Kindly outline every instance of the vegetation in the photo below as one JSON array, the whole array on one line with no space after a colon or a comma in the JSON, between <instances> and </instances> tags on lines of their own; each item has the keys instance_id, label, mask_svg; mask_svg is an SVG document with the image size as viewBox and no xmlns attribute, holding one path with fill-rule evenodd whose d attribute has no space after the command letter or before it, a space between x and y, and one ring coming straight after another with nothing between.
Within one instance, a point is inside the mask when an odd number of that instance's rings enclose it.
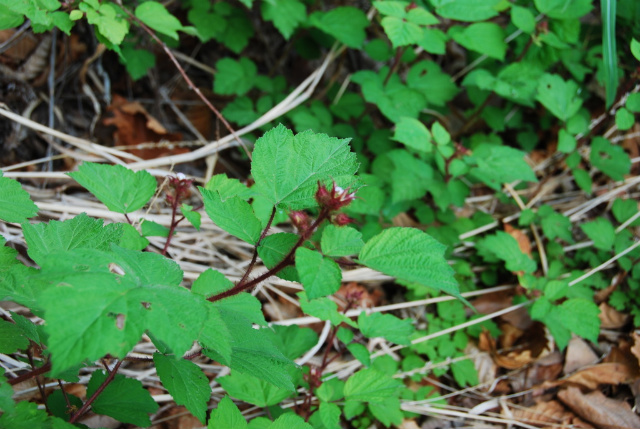
<instances>
[{"instance_id":1,"label":"vegetation","mask_svg":"<svg viewBox=\"0 0 640 429\"><path fill-rule=\"evenodd\" d=\"M191 0L179 2L103 0L0 0L0 28L64 37L91 34L128 73L113 65L104 75L141 97L175 72L210 114L215 142L181 115L183 129L203 144L195 150L146 152L142 145L108 148L69 134L91 136L98 117L88 129L38 129L77 148L39 161L17 159L20 153L8 147L0 183L0 219L4 220L0 257L0 300L13 303L0 321L0 352L7 355L0 373L0 427L80 427L89 411L146 428L159 407L148 386L123 369L140 365L157 371L156 384L208 428L310 428L321 429L387 427L445 408L448 396L425 376L441 377L453 389L474 388L485 380L472 350L489 352L502 370L519 369L556 350L564 351L575 336L598 345L605 313L630 316L618 328L622 338L640 323L640 269L638 187L640 4L634 0L456 0L348 2L303 0ZM73 216L57 219L50 204L42 204L30 181L44 178L78 184L100 202L99 206L84 193ZM29 401L14 397L13 385L35 378L40 395ZM175 139L143 109L136 110L158 141ZM114 96L108 109L117 115L99 122L120 127L122 116ZM62 90L51 66L50 111ZM524 308L520 328L497 318ZM0 114L29 128L36 125L3 107ZM200 241L198 235L218 239L215 258ZM20 163L49 165L43 173L31 173ZM277 318L283 303L294 306L294 316ZM86 394L75 396L65 386L86 384ZM202 160L231 166L218 174ZM267 283L277 299L256 294ZM84 69L81 79L84 94L91 94ZM203 46L195 60L183 54ZM518 328L520 344L506 340ZM490 310L478 295L498 303ZM185 258L182 237L191 237ZM547 331L551 341L535 347ZM530 354L514 358L512 347Z\"/></svg>"}]
</instances>

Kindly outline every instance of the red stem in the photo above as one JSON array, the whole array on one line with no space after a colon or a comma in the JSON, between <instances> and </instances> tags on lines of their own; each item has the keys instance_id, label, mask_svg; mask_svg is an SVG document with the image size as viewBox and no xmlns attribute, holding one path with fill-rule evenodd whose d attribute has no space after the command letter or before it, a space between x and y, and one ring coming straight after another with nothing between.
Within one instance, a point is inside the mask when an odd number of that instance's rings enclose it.
<instances>
[{"instance_id":1,"label":"red stem","mask_svg":"<svg viewBox=\"0 0 640 429\"><path fill-rule=\"evenodd\" d=\"M73 415L68 422L72 424L76 422L78 418L82 416L96 399L104 390L113 379L117 373L120 366L125 360L120 360L114 367L102 384L98 388L94 393L83 405L77 412L73 414Z\"/></svg>"}]
</instances>

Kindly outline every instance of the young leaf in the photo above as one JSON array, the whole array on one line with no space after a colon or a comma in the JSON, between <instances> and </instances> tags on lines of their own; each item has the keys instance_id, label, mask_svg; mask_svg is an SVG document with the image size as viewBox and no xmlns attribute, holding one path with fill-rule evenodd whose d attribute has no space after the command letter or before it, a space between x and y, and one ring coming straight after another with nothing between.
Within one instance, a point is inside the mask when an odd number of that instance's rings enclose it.
<instances>
[{"instance_id":1,"label":"young leaf","mask_svg":"<svg viewBox=\"0 0 640 429\"><path fill-rule=\"evenodd\" d=\"M214 80L214 92L223 95L243 95L249 91L255 84L255 80L257 76L257 67L248 57L241 57L238 61L228 58L223 58L217 61L216 65L217 73Z\"/></svg>"},{"instance_id":2,"label":"young leaf","mask_svg":"<svg viewBox=\"0 0 640 429\"><path fill-rule=\"evenodd\" d=\"M256 297L247 292L244 292L216 301L212 305L221 310L232 311L235 315L235 317L243 317L252 323L262 326L267 326L267 323L262 312L262 305Z\"/></svg>"},{"instance_id":3,"label":"young leaf","mask_svg":"<svg viewBox=\"0 0 640 429\"><path fill-rule=\"evenodd\" d=\"M122 230L122 234L117 244L121 247L132 250L142 250L146 248L149 244L149 240L141 236L137 229L131 225L127 223L118 224Z\"/></svg>"},{"instance_id":4,"label":"young leaf","mask_svg":"<svg viewBox=\"0 0 640 429\"><path fill-rule=\"evenodd\" d=\"M92 411L98 414L106 415L124 423L129 423L144 427L150 426L151 424L148 414L156 412L159 407L147 390L144 389L140 381L128 378L117 373L114 378L104 389L92 404ZM90 397L107 378L107 374L103 371L96 371L93 374L87 386L87 396Z\"/></svg>"},{"instance_id":5,"label":"young leaf","mask_svg":"<svg viewBox=\"0 0 640 429\"><path fill-rule=\"evenodd\" d=\"M177 31L183 29L181 22L167 10L163 4L153 1L149 1L141 4L135 9L135 16L152 29L162 34L169 36L177 41L179 38Z\"/></svg>"},{"instance_id":6,"label":"young leaf","mask_svg":"<svg viewBox=\"0 0 640 429\"><path fill-rule=\"evenodd\" d=\"M332 260L323 256L319 253L315 251L301 247L296 250L295 257L295 261L296 269L309 299L313 299L333 294L340 288L342 277L342 273L340 267Z\"/></svg>"},{"instance_id":7,"label":"young leaf","mask_svg":"<svg viewBox=\"0 0 640 429\"><path fill-rule=\"evenodd\" d=\"M219 271L209 268L200 274L198 278L193 282L191 291L207 298L226 291L232 288L235 285Z\"/></svg>"},{"instance_id":8,"label":"young leaf","mask_svg":"<svg viewBox=\"0 0 640 429\"><path fill-rule=\"evenodd\" d=\"M278 265L278 263L282 262L286 256L293 248L299 239L297 235L290 233L278 233L266 236L257 249L259 256L267 268L271 269ZM291 281L299 281L297 270L293 267L288 267L277 273L277 276L283 279Z\"/></svg>"},{"instance_id":9,"label":"young leaf","mask_svg":"<svg viewBox=\"0 0 640 429\"><path fill-rule=\"evenodd\" d=\"M156 179L146 171L134 172L121 165L105 165L88 162L84 162L79 167L77 172L67 174L88 190L111 210L120 213L131 213L143 207L151 198L156 190Z\"/></svg>"},{"instance_id":10,"label":"young leaf","mask_svg":"<svg viewBox=\"0 0 640 429\"><path fill-rule=\"evenodd\" d=\"M431 3L435 8L437 14L442 17L460 21L474 22L475 21L483 21L498 15L498 11L497 6L501 0L432 0Z\"/></svg>"},{"instance_id":11,"label":"young leaf","mask_svg":"<svg viewBox=\"0 0 640 429\"><path fill-rule=\"evenodd\" d=\"M369 21L363 11L357 8L349 6L342 6L331 9L327 12L315 12L310 17L310 21L312 25L329 34L350 48L361 48L366 37L365 28L369 25Z\"/></svg>"},{"instance_id":12,"label":"young leaf","mask_svg":"<svg viewBox=\"0 0 640 429\"><path fill-rule=\"evenodd\" d=\"M516 272L523 271L526 273L531 273L535 271L537 267L536 263L528 256L524 254L520 248L516 239L509 234L503 231L499 231L495 234L487 237L477 243L477 248L495 256L504 261L508 270Z\"/></svg>"},{"instance_id":13,"label":"young leaf","mask_svg":"<svg viewBox=\"0 0 640 429\"><path fill-rule=\"evenodd\" d=\"M612 224L607 220L603 218L598 218L594 221L585 223L579 226L589 238L593 241L596 248L606 251L612 250L616 235Z\"/></svg>"},{"instance_id":14,"label":"young leaf","mask_svg":"<svg viewBox=\"0 0 640 429\"><path fill-rule=\"evenodd\" d=\"M291 210L300 210L317 205L314 198L318 181L325 182L330 179L334 179L338 186L345 188L353 183L357 165L355 154L350 152L348 139L338 139L307 131L295 135L282 124L266 133L256 142L254 151L251 171L256 183L256 190L263 194L274 205L282 205Z\"/></svg>"},{"instance_id":15,"label":"young leaf","mask_svg":"<svg viewBox=\"0 0 640 429\"><path fill-rule=\"evenodd\" d=\"M316 394L321 401L328 402L340 400L344 397L344 388L345 382L337 378L332 378L323 382L321 386L316 390Z\"/></svg>"},{"instance_id":16,"label":"young leaf","mask_svg":"<svg viewBox=\"0 0 640 429\"><path fill-rule=\"evenodd\" d=\"M371 268L404 281L414 282L443 291L456 297L461 298L456 280L453 276L453 271L444 257L444 252L446 247L427 234L417 229L394 227L383 231L369 240L360 252L359 259L361 263Z\"/></svg>"},{"instance_id":17,"label":"young leaf","mask_svg":"<svg viewBox=\"0 0 640 429\"><path fill-rule=\"evenodd\" d=\"M399 380L391 377L374 369L365 369L357 372L350 377L347 381L344 388L344 395L347 400L354 400L366 402L381 402L392 396L396 395L403 383Z\"/></svg>"},{"instance_id":18,"label":"young leaf","mask_svg":"<svg viewBox=\"0 0 640 429\"><path fill-rule=\"evenodd\" d=\"M449 30L449 35L457 42L461 45L469 49L499 60L503 61L505 57L507 47L504 30L497 24L490 22L481 22L472 24L466 27L454 26Z\"/></svg>"},{"instance_id":19,"label":"young leaf","mask_svg":"<svg viewBox=\"0 0 640 429\"><path fill-rule=\"evenodd\" d=\"M568 1L546 0L534 0L535 6L540 12L549 16L549 17L561 20L577 19L589 13L593 7L591 0L574 0Z\"/></svg>"},{"instance_id":20,"label":"young leaf","mask_svg":"<svg viewBox=\"0 0 640 429\"><path fill-rule=\"evenodd\" d=\"M600 318L598 317L600 310L593 301L581 298L573 298L562 303L558 308L562 311L561 316L563 325L572 332L596 344L600 330Z\"/></svg>"},{"instance_id":21,"label":"young leaf","mask_svg":"<svg viewBox=\"0 0 640 429\"><path fill-rule=\"evenodd\" d=\"M217 191L224 200L233 197L237 197L243 200L247 200L255 195L254 194L253 190L249 188L237 179L229 178L223 173L214 175L207 183L204 189L211 191Z\"/></svg>"},{"instance_id":22,"label":"young leaf","mask_svg":"<svg viewBox=\"0 0 640 429\"><path fill-rule=\"evenodd\" d=\"M597 168L614 180L624 180L624 175L629 174L631 166L630 158L623 148L617 145L613 145L606 139L602 137L596 137L592 140L591 147L590 162Z\"/></svg>"},{"instance_id":23,"label":"young leaf","mask_svg":"<svg viewBox=\"0 0 640 429\"><path fill-rule=\"evenodd\" d=\"M272 21L275 27L278 29L285 39L289 39L298 26L306 20L306 8L304 4L298 0L268 0L262 2L261 7L262 15L265 20Z\"/></svg>"},{"instance_id":24,"label":"young leaf","mask_svg":"<svg viewBox=\"0 0 640 429\"><path fill-rule=\"evenodd\" d=\"M189 205L183 203L180 207L180 211L187 220L192 225L199 231L201 223L201 215L199 212L193 211L193 207Z\"/></svg>"},{"instance_id":25,"label":"young leaf","mask_svg":"<svg viewBox=\"0 0 640 429\"><path fill-rule=\"evenodd\" d=\"M407 76L407 84L409 88L420 91L420 93L430 105L444 107L446 103L452 100L459 91L459 89L448 74L444 72L438 64L432 61L420 61L412 66Z\"/></svg>"},{"instance_id":26,"label":"young leaf","mask_svg":"<svg viewBox=\"0 0 640 429\"><path fill-rule=\"evenodd\" d=\"M218 404L217 408L211 412L211 417L208 424L208 429L223 429L227 428L232 429L247 429L247 422L238 408L228 396L224 396Z\"/></svg>"},{"instance_id":27,"label":"young leaf","mask_svg":"<svg viewBox=\"0 0 640 429\"><path fill-rule=\"evenodd\" d=\"M390 397L382 401L368 404L368 408L374 417L380 421L386 428L392 425L399 426L401 425L404 417L403 413L400 407L400 402L398 397Z\"/></svg>"},{"instance_id":28,"label":"young leaf","mask_svg":"<svg viewBox=\"0 0 640 429\"><path fill-rule=\"evenodd\" d=\"M350 256L358 253L364 245L361 233L355 229L348 226L339 227L331 224L326 226L322 233L321 244L321 248L324 255L333 257Z\"/></svg>"},{"instance_id":29,"label":"young leaf","mask_svg":"<svg viewBox=\"0 0 640 429\"><path fill-rule=\"evenodd\" d=\"M566 122L570 118L576 114L582 105L582 100L579 96L579 86L572 80L564 81L559 75L545 73L539 80L538 83L536 100L543 104L551 113L561 120Z\"/></svg>"},{"instance_id":30,"label":"young leaf","mask_svg":"<svg viewBox=\"0 0 640 429\"><path fill-rule=\"evenodd\" d=\"M217 380L227 393L231 396L260 407L266 407L275 405L291 395L291 391L277 387L272 384L257 378L251 375L234 371L231 375L217 378Z\"/></svg>"},{"instance_id":31,"label":"young leaf","mask_svg":"<svg viewBox=\"0 0 640 429\"><path fill-rule=\"evenodd\" d=\"M410 335L414 332L414 328L410 319L400 319L390 314L373 313L368 315L363 310L358 317L358 326L364 336L368 338L382 337L389 341L403 345L411 345Z\"/></svg>"},{"instance_id":32,"label":"young leaf","mask_svg":"<svg viewBox=\"0 0 640 429\"><path fill-rule=\"evenodd\" d=\"M528 34L531 34L535 29L536 22L533 13L528 9L520 6L512 5L511 10L511 19L514 25L519 29Z\"/></svg>"},{"instance_id":33,"label":"young leaf","mask_svg":"<svg viewBox=\"0 0 640 429\"><path fill-rule=\"evenodd\" d=\"M141 230L142 236L147 237L151 237L155 236L160 237L168 237L170 231L167 227L156 222L144 219L141 224Z\"/></svg>"},{"instance_id":34,"label":"young leaf","mask_svg":"<svg viewBox=\"0 0 640 429\"><path fill-rule=\"evenodd\" d=\"M534 172L524 159L525 153L516 149L506 146L499 146L486 143L482 143L473 151L473 155L465 160L469 163L477 165L470 170L470 175L474 176L495 190L499 190L502 184L517 180L523 180L533 182L538 182Z\"/></svg>"},{"instance_id":35,"label":"young leaf","mask_svg":"<svg viewBox=\"0 0 640 429\"><path fill-rule=\"evenodd\" d=\"M310 301L307 298L305 293L302 292L298 294L300 301L300 305L303 312L311 316L317 317L322 320L329 320L334 326L338 326L343 322L353 327L357 326L354 322L343 314L338 312L336 303L328 298L324 297L315 299Z\"/></svg>"},{"instance_id":36,"label":"young leaf","mask_svg":"<svg viewBox=\"0 0 640 429\"><path fill-rule=\"evenodd\" d=\"M209 191L201 187L200 190L202 194L206 213L219 227L236 237L253 245L255 245L260 237L262 230L262 225L259 219L256 217L250 204L239 197L223 198L219 192L215 191Z\"/></svg>"},{"instance_id":37,"label":"young leaf","mask_svg":"<svg viewBox=\"0 0 640 429\"><path fill-rule=\"evenodd\" d=\"M275 339L278 343L279 347L287 358L294 359L299 357L306 352L318 342L318 335L310 328L302 327L295 325L284 326L278 325L273 325L272 327L275 333Z\"/></svg>"},{"instance_id":38,"label":"young leaf","mask_svg":"<svg viewBox=\"0 0 640 429\"><path fill-rule=\"evenodd\" d=\"M396 125L395 132L393 139L398 141L413 149L424 152L431 152L433 147L431 143L431 134L425 125L417 119L404 117Z\"/></svg>"},{"instance_id":39,"label":"young leaf","mask_svg":"<svg viewBox=\"0 0 640 429\"><path fill-rule=\"evenodd\" d=\"M168 357L158 353L154 353L153 358L158 374L163 385L171 395L178 405L184 405L201 423L205 424L206 418L207 404L211 395L211 389L207 378L196 364L188 360L182 359L177 360L173 357Z\"/></svg>"},{"instance_id":40,"label":"young leaf","mask_svg":"<svg viewBox=\"0 0 640 429\"><path fill-rule=\"evenodd\" d=\"M573 242L573 238L571 233L572 225L570 220L565 216L556 212L548 205L542 205L538 212L541 218L541 224L544 234L549 240L553 240L556 238L560 238L568 242Z\"/></svg>"},{"instance_id":41,"label":"young leaf","mask_svg":"<svg viewBox=\"0 0 640 429\"><path fill-rule=\"evenodd\" d=\"M0 219L9 222L16 222L20 223L26 221L26 219L35 216L38 212L38 208L30 198L29 194L22 188L19 182L10 178L2 177L2 172L0 172Z\"/></svg>"},{"instance_id":42,"label":"young leaf","mask_svg":"<svg viewBox=\"0 0 640 429\"><path fill-rule=\"evenodd\" d=\"M340 418L341 412L339 407L335 404L328 402L320 402L319 409L320 418L325 428L330 429L341 429Z\"/></svg>"}]
</instances>

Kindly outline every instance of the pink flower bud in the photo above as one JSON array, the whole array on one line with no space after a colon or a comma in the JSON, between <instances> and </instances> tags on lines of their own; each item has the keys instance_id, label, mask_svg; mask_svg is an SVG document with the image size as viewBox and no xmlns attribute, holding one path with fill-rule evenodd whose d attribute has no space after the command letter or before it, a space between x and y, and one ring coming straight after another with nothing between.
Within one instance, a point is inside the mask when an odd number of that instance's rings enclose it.
<instances>
[{"instance_id":1,"label":"pink flower bud","mask_svg":"<svg viewBox=\"0 0 640 429\"><path fill-rule=\"evenodd\" d=\"M332 222L334 224L338 226L343 226L354 222L356 221L343 213L339 213L333 217Z\"/></svg>"},{"instance_id":2,"label":"pink flower bud","mask_svg":"<svg viewBox=\"0 0 640 429\"><path fill-rule=\"evenodd\" d=\"M293 225L300 231L305 231L309 229L311 221L307 213L302 211L293 211L288 214Z\"/></svg>"}]
</instances>

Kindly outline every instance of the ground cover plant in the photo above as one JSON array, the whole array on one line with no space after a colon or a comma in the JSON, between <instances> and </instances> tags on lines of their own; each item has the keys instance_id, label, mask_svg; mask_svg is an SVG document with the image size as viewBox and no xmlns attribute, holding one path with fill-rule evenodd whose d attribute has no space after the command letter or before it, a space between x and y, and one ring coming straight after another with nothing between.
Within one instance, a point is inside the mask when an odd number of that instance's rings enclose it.
<instances>
[{"instance_id":1,"label":"ground cover plant","mask_svg":"<svg viewBox=\"0 0 640 429\"><path fill-rule=\"evenodd\" d=\"M640 310L639 125L640 4L634 1L548 0L457 0L345 2L303 0L127 1L0 0L0 84L3 146L0 185L2 247L0 251L0 428L128 427L295 428L443 427L448 424L536 427L639 427L633 399L637 394Z\"/></svg>"}]
</instances>

